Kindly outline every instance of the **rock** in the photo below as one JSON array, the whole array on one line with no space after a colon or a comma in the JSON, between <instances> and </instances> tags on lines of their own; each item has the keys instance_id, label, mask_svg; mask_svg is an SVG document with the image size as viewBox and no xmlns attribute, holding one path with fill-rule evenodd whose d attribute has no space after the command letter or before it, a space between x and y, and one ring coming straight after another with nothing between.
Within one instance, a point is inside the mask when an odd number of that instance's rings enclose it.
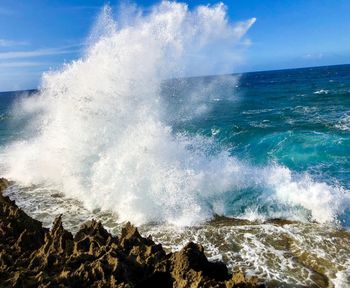
<instances>
[{"instance_id":1,"label":"rock","mask_svg":"<svg viewBox=\"0 0 350 288\"><path fill-rule=\"evenodd\" d=\"M94 242L95 241L101 245L105 245L108 239L111 235L104 228L101 223L94 220L92 220L82 225L80 229L77 233L74 238L74 241L80 241L85 238L88 237L94 238Z\"/></svg>"},{"instance_id":2,"label":"rock","mask_svg":"<svg viewBox=\"0 0 350 288\"><path fill-rule=\"evenodd\" d=\"M81 226L81 228L75 236L74 239L74 254L78 255L81 253L88 253L92 255L99 255L100 253L104 253L107 247L116 247L118 242L118 238L111 235L105 230L101 223L94 220L88 222Z\"/></svg>"},{"instance_id":3,"label":"rock","mask_svg":"<svg viewBox=\"0 0 350 288\"><path fill-rule=\"evenodd\" d=\"M142 237L135 226L127 223L122 230L120 239L111 235L100 222L93 220L83 224L75 237L63 228L61 215L56 218L51 229L43 228L41 223L31 218L16 206L15 202L0 194L0 287L126 287L252 287L258 287L257 282L247 279L243 273L230 275L225 264L221 262L211 262L205 257L203 246L191 242L178 252L166 254L161 244L156 244L150 237L146 238ZM11 184L3 177L0 181L0 192L5 189Z\"/></svg>"},{"instance_id":4,"label":"rock","mask_svg":"<svg viewBox=\"0 0 350 288\"><path fill-rule=\"evenodd\" d=\"M209 262L205 256L203 247L201 245L190 242L180 251L175 253L171 258L172 266L172 274L177 284L176 287L196 287L208 285L212 285L213 279L217 282L228 280L230 277L227 268L223 263L219 262Z\"/></svg>"},{"instance_id":5,"label":"rock","mask_svg":"<svg viewBox=\"0 0 350 288\"><path fill-rule=\"evenodd\" d=\"M260 283L260 285L257 277L246 277L242 271L238 271L234 273L233 272L232 278L228 281L226 282L226 286L227 288L236 287L264 287L266 286Z\"/></svg>"},{"instance_id":6,"label":"rock","mask_svg":"<svg viewBox=\"0 0 350 288\"><path fill-rule=\"evenodd\" d=\"M40 246L43 242L44 235L47 230L43 228L41 222L35 220L30 217L15 205L15 202L10 200L8 196L3 196L2 192L10 185L10 182L3 178L0 178L0 215L1 219L0 232L0 243L8 243L15 244L22 233L26 230L25 234L28 236L22 235L22 239L20 242L24 245L25 238L30 240L31 244L27 242L27 244L34 249Z\"/></svg>"},{"instance_id":7,"label":"rock","mask_svg":"<svg viewBox=\"0 0 350 288\"><path fill-rule=\"evenodd\" d=\"M54 220L53 226L51 230L45 234L44 244L36 251L32 253L31 257L31 261L29 267L36 270L50 269L55 266L60 265L64 262L65 258L71 254L73 250L73 238L72 234L63 229L61 215Z\"/></svg>"},{"instance_id":8,"label":"rock","mask_svg":"<svg viewBox=\"0 0 350 288\"><path fill-rule=\"evenodd\" d=\"M152 239L148 238L143 238L139 233L137 228L133 226L129 221L122 229L120 241L120 244L123 250L128 251L130 251L133 247L144 246L150 246L155 244Z\"/></svg>"},{"instance_id":9,"label":"rock","mask_svg":"<svg viewBox=\"0 0 350 288\"><path fill-rule=\"evenodd\" d=\"M10 186L10 182L6 179L4 178L0 178L0 187L1 195L3 191Z\"/></svg>"}]
</instances>

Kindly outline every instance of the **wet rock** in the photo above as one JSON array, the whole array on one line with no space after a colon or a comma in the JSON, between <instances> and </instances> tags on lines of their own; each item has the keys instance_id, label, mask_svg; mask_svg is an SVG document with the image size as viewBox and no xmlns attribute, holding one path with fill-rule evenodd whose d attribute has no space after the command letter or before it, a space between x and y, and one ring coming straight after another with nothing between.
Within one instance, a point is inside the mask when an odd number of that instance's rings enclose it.
<instances>
[{"instance_id":1,"label":"wet rock","mask_svg":"<svg viewBox=\"0 0 350 288\"><path fill-rule=\"evenodd\" d=\"M260 283L260 285L257 277L248 277L241 271L235 271L237 272L233 273L232 278L228 281L226 282L226 286L227 288L236 287L265 287L265 285ZM279 284L283 286L283 283L279 283Z\"/></svg>"},{"instance_id":2,"label":"wet rock","mask_svg":"<svg viewBox=\"0 0 350 288\"><path fill-rule=\"evenodd\" d=\"M41 244L42 244L43 237L46 230L42 228L42 224L38 221L35 220L30 217L15 205L15 202L10 200L8 196L3 196L2 192L10 185L10 182L3 178L0 178L0 215L1 219L0 232L0 243L4 243L9 242L12 244L14 244L22 233L26 230L26 234L33 237L31 240L30 246L35 248ZM39 231L39 235L35 234Z\"/></svg>"},{"instance_id":3,"label":"wet rock","mask_svg":"<svg viewBox=\"0 0 350 288\"><path fill-rule=\"evenodd\" d=\"M190 242L180 251L174 253L170 260L172 264L172 274L174 278L176 283L176 287L199 287L205 285L212 285L213 279L217 282L228 280L230 277L226 265L220 262L209 262L205 256L203 247L201 245Z\"/></svg>"},{"instance_id":4,"label":"wet rock","mask_svg":"<svg viewBox=\"0 0 350 288\"><path fill-rule=\"evenodd\" d=\"M2 192L7 188L9 187L10 183L7 179L3 178L0 178L0 191Z\"/></svg>"},{"instance_id":5,"label":"wet rock","mask_svg":"<svg viewBox=\"0 0 350 288\"><path fill-rule=\"evenodd\" d=\"M0 193L0 287L166 287L258 287L257 283L245 277L243 273L230 275L225 264L221 262L211 262L205 257L203 246L191 242L178 252L166 254L161 244L156 244L150 237L146 238L142 237L135 226L128 223L123 228L119 239L111 235L100 222L93 220L82 225L75 237L63 228L61 215L56 218L50 230L43 228L40 222L31 218L16 206L14 202ZM0 191L6 189L10 184L6 179L0 179Z\"/></svg>"},{"instance_id":6,"label":"wet rock","mask_svg":"<svg viewBox=\"0 0 350 288\"><path fill-rule=\"evenodd\" d=\"M62 264L67 256L71 254L73 250L73 238L72 234L64 229L62 225L61 215L54 220L53 226L51 230L45 234L44 244L36 251L32 253L31 257L30 268L36 270L50 269Z\"/></svg>"}]
</instances>

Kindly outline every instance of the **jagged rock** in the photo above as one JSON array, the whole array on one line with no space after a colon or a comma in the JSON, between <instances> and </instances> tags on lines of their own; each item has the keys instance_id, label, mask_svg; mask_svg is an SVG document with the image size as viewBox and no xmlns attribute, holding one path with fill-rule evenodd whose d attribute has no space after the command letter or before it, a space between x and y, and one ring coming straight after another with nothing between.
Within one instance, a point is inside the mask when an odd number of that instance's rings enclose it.
<instances>
[{"instance_id":1,"label":"jagged rock","mask_svg":"<svg viewBox=\"0 0 350 288\"><path fill-rule=\"evenodd\" d=\"M20 267L27 267L30 261L29 256L40 247L44 244L44 237L47 229L43 228L41 223L31 218L15 205L15 202L10 200L9 197L3 196L2 192L12 183L2 178L0 180L0 233L0 279L1 287L29 287L33 284L30 275L26 271L22 271Z\"/></svg>"},{"instance_id":2,"label":"jagged rock","mask_svg":"<svg viewBox=\"0 0 350 288\"><path fill-rule=\"evenodd\" d=\"M2 195L2 192L10 186L10 182L6 179L4 178L0 178L0 190Z\"/></svg>"},{"instance_id":3,"label":"jagged rock","mask_svg":"<svg viewBox=\"0 0 350 288\"><path fill-rule=\"evenodd\" d=\"M39 245L43 242L37 243L38 237L40 241L43 237L46 230L42 228L41 222L35 220L30 217L15 205L15 202L10 200L9 197L2 195L2 191L6 189L10 184L10 182L3 178L0 178L0 215L1 219L0 234L0 243L5 243L5 241L10 241L13 245L17 240L21 233L22 234L25 229L27 234L33 236L32 241L36 243L31 243L31 246ZM40 235L35 235L38 231Z\"/></svg>"},{"instance_id":4,"label":"jagged rock","mask_svg":"<svg viewBox=\"0 0 350 288\"><path fill-rule=\"evenodd\" d=\"M67 256L71 255L73 248L73 238L72 234L64 229L62 225L62 220L60 216L55 219L52 229L49 232L45 234L44 244L36 251L32 253L31 257L31 261L29 267L32 269L40 270L50 268L61 264Z\"/></svg>"},{"instance_id":5,"label":"jagged rock","mask_svg":"<svg viewBox=\"0 0 350 288\"><path fill-rule=\"evenodd\" d=\"M230 280L226 282L226 286L227 288L236 287L266 287L262 284L259 285L258 278L256 277L248 277L241 271L236 271L238 272L233 273L232 277Z\"/></svg>"},{"instance_id":6,"label":"jagged rock","mask_svg":"<svg viewBox=\"0 0 350 288\"><path fill-rule=\"evenodd\" d=\"M118 239L115 237L111 237L111 235L104 228L101 223L102 222L98 222L93 219L93 220L90 221L82 225L80 229L75 236L73 240L77 242L82 240L87 237L93 237L96 242L100 245L106 245L106 243L109 239L115 238L116 241Z\"/></svg>"},{"instance_id":7,"label":"jagged rock","mask_svg":"<svg viewBox=\"0 0 350 288\"><path fill-rule=\"evenodd\" d=\"M43 228L40 222L31 218L16 206L14 202L0 193L0 287L124 287L223 287L257 287L257 282L246 278L244 274L235 274L231 277L224 263L218 262L211 262L205 257L203 246L190 242L179 252L166 254L161 244L156 244L150 237L146 238L142 237L136 228L128 222L123 229L119 239L111 235L100 223L93 220L84 224L73 239L72 234L64 229L61 216L56 218L51 229ZM5 189L11 184L5 179L0 179L0 192Z\"/></svg>"},{"instance_id":8,"label":"jagged rock","mask_svg":"<svg viewBox=\"0 0 350 288\"><path fill-rule=\"evenodd\" d=\"M216 263L208 261L204 253L204 249L201 245L190 242L180 251L175 253L171 258L172 272L171 272L177 284L175 285L178 287L196 287L205 286L210 287L213 283L209 280L214 280L217 282L228 280L230 277L227 268L223 263L219 262Z\"/></svg>"},{"instance_id":9,"label":"jagged rock","mask_svg":"<svg viewBox=\"0 0 350 288\"><path fill-rule=\"evenodd\" d=\"M122 228L122 229L120 241L120 245L124 251L130 251L133 247L138 246L146 246L144 245L150 246L155 244L151 238L144 238L139 234L138 229L129 222Z\"/></svg>"}]
</instances>

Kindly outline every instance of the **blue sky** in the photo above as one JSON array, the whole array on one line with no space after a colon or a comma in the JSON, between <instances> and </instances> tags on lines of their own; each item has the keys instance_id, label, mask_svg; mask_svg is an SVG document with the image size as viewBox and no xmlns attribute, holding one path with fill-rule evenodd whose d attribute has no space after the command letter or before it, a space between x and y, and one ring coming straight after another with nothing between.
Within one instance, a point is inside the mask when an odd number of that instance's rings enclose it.
<instances>
[{"instance_id":1,"label":"blue sky","mask_svg":"<svg viewBox=\"0 0 350 288\"><path fill-rule=\"evenodd\" d=\"M246 52L245 62L238 68L239 72L246 71L251 71L350 63L350 0L231 0L223 2L227 5L230 20L235 21L245 20L254 17L258 19L247 35L252 43ZM78 58L81 53L84 41L90 30L102 5L108 3L113 6L119 5L120 1L77 0L0 0L0 91L26 89L37 87L42 72L59 67L63 63ZM219 1L185 1L191 7L201 4L213 4ZM135 1L138 5L147 7L159 1Z\"/></svg>"}]
</instances>

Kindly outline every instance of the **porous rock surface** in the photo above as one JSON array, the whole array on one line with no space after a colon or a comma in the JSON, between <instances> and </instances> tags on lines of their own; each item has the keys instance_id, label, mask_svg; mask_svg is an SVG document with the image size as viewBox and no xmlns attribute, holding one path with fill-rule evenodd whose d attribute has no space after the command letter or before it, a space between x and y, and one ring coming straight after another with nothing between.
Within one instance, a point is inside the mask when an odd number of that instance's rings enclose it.
<instances>
[{"instance_id":1,"label":"porous rock surface","mask_svg":"<svg viewBox=\"0 0 350 288\"><path fill-rule=\"evenodd\" d=\"M150 237L145 238L140 235L136 227L127 222L119 238L112 235L105 230L101 223L93 220L84 224L75 236L63 228L61 217L56 218L51 229L43 228L40 222L31 218L16 206L15 202L2 195L2 191L10 184L6 179L0 179L0 287L148 287L226 287L262 287L255 278L247 279L241 271L231 275L223 262L209 262L201 245L190 242L180 251L167 254L163 249L161 244L156 244Z\"/></svg>"}]
</instances>

